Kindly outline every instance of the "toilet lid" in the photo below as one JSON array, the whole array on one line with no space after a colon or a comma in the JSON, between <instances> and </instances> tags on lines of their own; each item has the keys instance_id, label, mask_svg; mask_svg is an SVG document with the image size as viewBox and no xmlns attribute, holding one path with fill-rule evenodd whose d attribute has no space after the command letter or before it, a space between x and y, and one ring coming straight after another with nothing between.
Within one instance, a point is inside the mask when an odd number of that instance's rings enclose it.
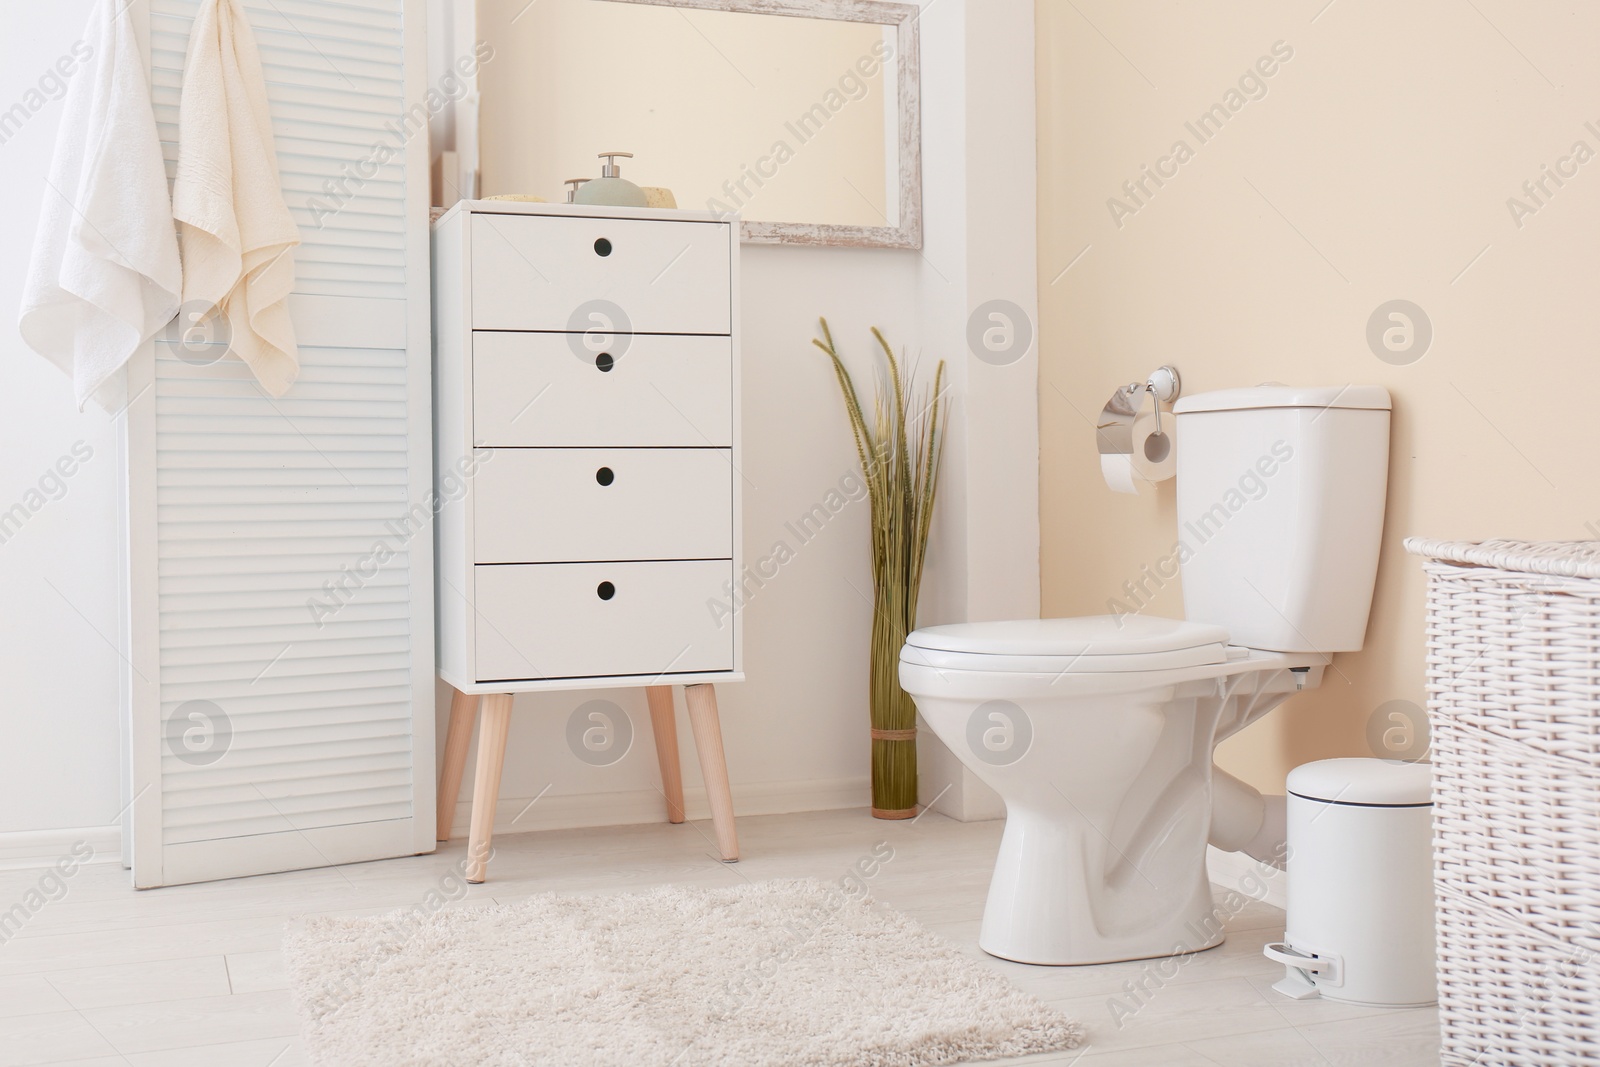
<instances>
[{"instance_id":1,"label":"toilet lid","mask_svg":"<svg viewBox=\"0 0 1600 1067\"><path fill-rule=\"evenodd\" d=\"M952 624L919 629L908 636L904 658L950 669L1040 671L1079 673L1161 670L1228 661L1227 631L1217 625L1139 615L1103 616Z\"/></svg>"}]
</instances>

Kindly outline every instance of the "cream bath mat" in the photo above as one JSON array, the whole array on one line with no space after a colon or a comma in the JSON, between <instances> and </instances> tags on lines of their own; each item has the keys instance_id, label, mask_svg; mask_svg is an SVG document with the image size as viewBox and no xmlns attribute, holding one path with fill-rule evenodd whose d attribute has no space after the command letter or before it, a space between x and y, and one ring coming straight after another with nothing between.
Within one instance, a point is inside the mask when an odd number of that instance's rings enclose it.
<instances>
[{"instance_id":1,"label":"cream bath mat","mask_svg":"<svg viewBox=\"0 0 1600 1067\"><path fill-rule=\"evenodd\" d=\"M921 1067L1071 1049L1081 1041L1081 1028L908 919L818 880L779 880L729 889L706 890L674 886L620 896L541 896L506 904L360 918L310 918L291 923L283 949L310 1060L319 1067L544 1067Z\"/></svg>"}]
</instances>

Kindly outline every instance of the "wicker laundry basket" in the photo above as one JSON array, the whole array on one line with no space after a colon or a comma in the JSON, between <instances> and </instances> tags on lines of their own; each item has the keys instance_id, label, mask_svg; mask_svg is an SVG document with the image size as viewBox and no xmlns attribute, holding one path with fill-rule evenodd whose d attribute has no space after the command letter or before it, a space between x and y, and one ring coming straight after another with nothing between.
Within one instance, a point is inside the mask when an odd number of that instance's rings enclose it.
<instances>
[{"instance_id":1,"label":"wicker laundry basket","mask_svg":"<svg viewBox=\"0 0 1600 1067\"><path fill-rule=\"evenodd\" d=\"M1442 1063L1474 1067L1600 1063L1600 542L1527 543L1496 541L1478 544L1411 539L1406 549L1426 558L1429 710L1434 770L1434 835Z\"/></svg>"}]
</instances>

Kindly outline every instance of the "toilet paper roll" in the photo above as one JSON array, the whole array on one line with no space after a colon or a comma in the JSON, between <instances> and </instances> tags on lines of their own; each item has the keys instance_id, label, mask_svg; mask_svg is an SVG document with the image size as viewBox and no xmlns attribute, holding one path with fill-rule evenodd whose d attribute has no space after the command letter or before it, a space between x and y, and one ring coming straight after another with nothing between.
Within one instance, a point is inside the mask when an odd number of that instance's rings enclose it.
<instances>
[{"instance_id":1,"label":"toilet paper roll","mask_svg":"<svg viewBox=\"0 0 1600 1067\"><path fill-rule=\"evenodd\" d=\"M1136 479L1154 483L1174 478L1176 471L1176 419L1168 413L1160 419L1160 433L1156 433L1156 420L1154 414L1146 412L1136 418L1132 429L1133 447L1131 466Z\"/></svg>"},{"instance_id":2,"label":"toilet paper roll","mask_svg":"<svg viewBox=\"0 0 1600 1067\"><path fill-rule=\"evenodd\" d=\"M1109 488L1118 493L1135 494L1137 490L1131 456L1126 454L1100 454L1102 476Z\"/></svg>"}]
</instances>

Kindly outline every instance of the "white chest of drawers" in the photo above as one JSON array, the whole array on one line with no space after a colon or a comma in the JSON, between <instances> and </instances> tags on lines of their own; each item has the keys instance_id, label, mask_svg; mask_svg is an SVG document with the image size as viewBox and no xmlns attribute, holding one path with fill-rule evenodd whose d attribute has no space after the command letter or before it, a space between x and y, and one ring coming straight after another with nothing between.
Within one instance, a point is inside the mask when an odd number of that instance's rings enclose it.
<instances>
[{"instance_id":1,"label":"white chest of drawers","mask_svg":"<svg viewBox=\"0 0 1600 1067\"><path fill-rule=\"evenodd\" d=\"M511 705L517 691L646 686L670 819L684 818L671 685L684 685L723 857L737 858L731 801L712 684L741 679L742 633L732 588L740 569L738 224L703 213L471 200L452 208L433 226L436 486L435 492L439 672L456 690L441 777L439 839L447 840L472 728L472 706L482 705L468 878L482 881Z\"/></svg>"},{"instance_id":2,"label":"white chest of drawers","mask_svg":"<svg viewBox=\"0 0 1600 1067\"><path fill-rule=\"evenodd\" d=\"M476 693L735 680L740 673L740 618L725 609L739 565L737 229L702 213L476 201L457 205L434 226L439 672L460 691Z\"/></svg>"}]
</instances>

